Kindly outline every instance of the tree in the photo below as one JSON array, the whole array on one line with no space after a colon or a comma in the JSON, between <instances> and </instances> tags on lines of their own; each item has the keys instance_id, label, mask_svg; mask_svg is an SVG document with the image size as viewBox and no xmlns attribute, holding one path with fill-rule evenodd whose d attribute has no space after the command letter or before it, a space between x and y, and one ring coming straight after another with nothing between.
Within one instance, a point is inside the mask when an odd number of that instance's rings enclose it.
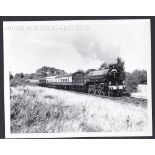
<instances>
[{"instance_id":1,"label":"tree","mask_svg":"<svg viewBox=\"0 0 155 155\"><path fill-rule=\"evenodd\" d=\"M47 67L45 66L37 70L35 74L37 74L41 76L42 77L50 76L59 75L63 75L68 74L63 70L58 69L51 67Z\"/></svg>"},{"instance_id":2,"label":"tree","mask_svg":"<svg viewBox=\"0 0 155 155\"><path fill-rule=\"evenodd\" d=\"M137 90L137 86L140 84L147 84L147 71L145 70L135 70L131 73L126 72L126 78L127 92L131 93L132 92L136 92Z\"/></svg>"},{"instance_id":3,"label":"tree","mask_svg":"<svg viewBox=\"0 0 155 155\"><path fill-rule=\"evenodd\" d=\"M116 66L117 70L121 73L124 72L124 61L122 61L122 59L118 57L117 60Z\"/></svg>"},{"instance_id":4,"label":"tree","mask_svg":"<svg viewBox=\"0 0 155 155\"><path fill-rule=\"evenodd\" d=\"M140 84L147 84L147 71L145 70L134 70L132 74L132 75L139 85Z\"/></svg>"},{"instance_id":5,"label":"tree","mask_svg":"<svg viewBox=\"0 0 155 155\"><path fill-rule=\"evenodd\" d=\"M81 69L80 69L75 72L83 72L83 73L85 72Z\"/></svg>"},{"instance_id":6,"label":"tree","mask_svg":"<svg viewBox=\"0 0 155 155\"><path fill-rule=\"evenodd\" d=\"M24 78L24 74L22 73L20 73L19 77L22 78Z\"/></svg>"},{"instance_id":7,"label":"tree","mask_svg":"<svg viewBox=\"0 0 155 155\"><path fill-rule=\"evenodd\" d=\"M147 84L147 71L146 70L142 70L142 75L141 84Z\"/></svg>"},{"instance_id":8,"label":"tree","mask_svg":"<svg viewBox=\"0 0 155 155\"><path fill-rule=\"evenodd\" d=\"M86 75L90 72L95 71L95 69L88 69L85 73Z\"/></svg>"},{"instance_id":9,"label":"tree","mask_svg":"<svg viewBox=\"0 0 155 155\"><path fill-rule=\"evenodd\" d=\"M46 77L47 75L47 73L45 72L41 72L41 77Z\"/></svg>"},{"instance_id":10,"label":"tree","mask_svg":"<svg viewBox=\"0 0 155 155\"><path fill-rule=\"evenodd\" d=\"M108 68L109 67L107 63L105 62L103 63L102 63L99 69L102 70L100 69Z\"/></svg>"},{"instance_id":11,"label":"tree","mask_svg":"<svg viewBox=\"0 0 155 155\"><path fill-rule=\"evenodd\" d=\"M10 81L11 80L13 79L13 76L11 72L9 72Z\"/></svg>"},{"instance_id":12,"label":"tree","mask_svg":"<svg viewBox=\"0 0 155 155\"><path fill-rule=\"evenodd\" d=\"M15 78L24 78L24 74L22 73L17 73L15 76Z\"/></svg>"}]
</instances>

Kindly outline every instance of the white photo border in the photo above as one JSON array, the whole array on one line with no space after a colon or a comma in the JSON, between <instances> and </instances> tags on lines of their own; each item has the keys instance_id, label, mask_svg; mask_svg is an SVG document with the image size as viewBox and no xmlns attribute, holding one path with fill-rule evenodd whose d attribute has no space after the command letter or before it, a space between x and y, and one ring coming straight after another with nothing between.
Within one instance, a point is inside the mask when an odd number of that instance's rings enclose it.
<instances>
[{"instance_id":1,"label":"white photo border","mask_svg":"<svg viewBox=\"0 0 155 155\"><path fill-rule=\"evenodd\" d=\"M147 82L148 88L148 131L146 132L103 132L97 133L93 132L89 132L67 133L22 133L14 134L10 133L10 92L9 73L9 62L10 58L9 55L5 49L5 38L6 40L5 35L4 27L9 23L12 23L10 22L3 22L3 32L4 60L4 89L5 117L5 137L8 138L69 138L74 137L72 138L81 137L126 137L135 137L152 136L153 132L152 125L152 93L151 72L151 36L150 23L150 19L132 19L135 20L145 20L148 25L148 30L150 34L150 38L148 48L149 51L147 59L148 61L147 78L148 84ZM95 23L98 20L94 20ZM131 19L126 19L129 20L133 20ZM70 20L67 21L70 22ZM121 20L120 18L119 21ZM19 22L21 21L16 21Z\"/></svg>"}]
</instances>

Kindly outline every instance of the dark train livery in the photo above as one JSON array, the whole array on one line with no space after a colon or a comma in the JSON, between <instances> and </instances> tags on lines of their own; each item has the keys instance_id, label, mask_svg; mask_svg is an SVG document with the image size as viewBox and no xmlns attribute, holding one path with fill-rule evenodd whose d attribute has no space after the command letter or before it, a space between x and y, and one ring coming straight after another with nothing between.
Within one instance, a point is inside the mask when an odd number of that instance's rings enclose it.
<instances>
[{"instance_id":1,"label":"dark train livery","mask_svg":"<svg viewBox=\"0 0 155 155\"><path fill-rule=\"evenodd\" d=\"M47 77L45 78L41 78L38 80L30 80L30 83L34 83L39 85L41 86L57 88L69 90L73 90L82 91L86 92L100 95L115 96L121 96L124 94L125 90L125 86L123 80L120 80L120 73L114 68L104 68L106 69L91 71L86 74L82 72L76 72L72 74L63 75Z\"/></svg>"}]
</instances>

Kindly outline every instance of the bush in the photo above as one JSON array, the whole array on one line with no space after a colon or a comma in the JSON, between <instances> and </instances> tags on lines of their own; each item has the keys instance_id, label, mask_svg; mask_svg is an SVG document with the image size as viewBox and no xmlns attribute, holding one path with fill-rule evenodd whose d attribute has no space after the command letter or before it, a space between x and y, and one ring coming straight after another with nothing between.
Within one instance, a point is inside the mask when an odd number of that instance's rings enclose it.
<instances>
[{"instance_id":1,"label":"bush","mask_svg":"<svg viewBox=\"0 0 155 155\"><path fill-rule=\"evenodd\" d=\"M126 76L126 80L125 80L127 88L126 87L127 93L131 94L133 92L137 92L137 86L140 84L147 84L147 72L145 70L139 71L141 70L135 70L131 73L128 73L127 71Z\"/></svg>"}]
</instances>

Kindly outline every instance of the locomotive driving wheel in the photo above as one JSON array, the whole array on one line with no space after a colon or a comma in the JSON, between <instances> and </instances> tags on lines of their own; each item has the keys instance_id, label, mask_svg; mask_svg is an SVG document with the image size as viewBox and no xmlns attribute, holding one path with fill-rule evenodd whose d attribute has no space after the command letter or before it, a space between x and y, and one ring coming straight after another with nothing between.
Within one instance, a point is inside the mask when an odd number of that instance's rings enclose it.
<instances>
[{"instance_id":1,"label":"locomotive driving wheel","mask_svg":"<svg viewBox=\"0 0 155 155\"><path fill-rule=\"evenodd\" d=\"M111 90L108 90L108 96L112 96L112 94Z\"/></svg>"},{"instance_id":2,"label":"locomotive driving wheel","mask_svg":"<svg viewBox=\"0 0 155 155\"><path fill-rule=\"evenodd\" d=\"M95 88L93 91L94 96L95 95L97 94L97 90Z\"/></svg>"},{"instance_id":3,"label":"locomotive driving wheel","mask_svg":"<svg viewBox=\"0 0 155 155\"><path fill-rule=\"evenodd\" d=\"M105 96L106 96L106 95L105 91L102 91L102 95Z\"/></svg>"},{"instance_id":4,"label":"locomotive driving wheel","mask_svg":"<svg viewBox=\"0 0 155 155\"><path fill-rule=\"evenodd\" d=\"M98 90L98 95L102 95L103 94L101 89Z\"/></svg>"},{"instance_id":5,"label":"locomotive driving wheel","mask_svg":"<svg viewBox=\"0 0 155 155\"><path fill-rule=\"evenodd\" d=\"M91 94L92 90L92 86L90 84L88 88L88 93Z\"/></svg>"},{"instance_id":6,"label":"locomotive driving wheel","mask_svg":"<svg viewBox=\"0 0 155 155\"><path fill-rule=\"evenodd\" d=\"M108 96L113 96L115 94L110 90L108 90Z\"/></svg>"},{"instance_id":7,"label":"locomotive driving wheel","mask_svg":"<svg viewBox=\"0 0 155 155\"><path fill-rule=\"evenodd\" d=\"M88 93L91 94L91 89L88 89Z\"/></svg>"},{"instance_id":8,"label":"locomotive driving wheel","mask_svg":"<svg viewBox=\"0 0 155 155\"><path fill-rule=\"evenodd\" d=\"M123 93L121 89L119 92L119 96L123 96Z\"/></svg>"}]
</instances>

